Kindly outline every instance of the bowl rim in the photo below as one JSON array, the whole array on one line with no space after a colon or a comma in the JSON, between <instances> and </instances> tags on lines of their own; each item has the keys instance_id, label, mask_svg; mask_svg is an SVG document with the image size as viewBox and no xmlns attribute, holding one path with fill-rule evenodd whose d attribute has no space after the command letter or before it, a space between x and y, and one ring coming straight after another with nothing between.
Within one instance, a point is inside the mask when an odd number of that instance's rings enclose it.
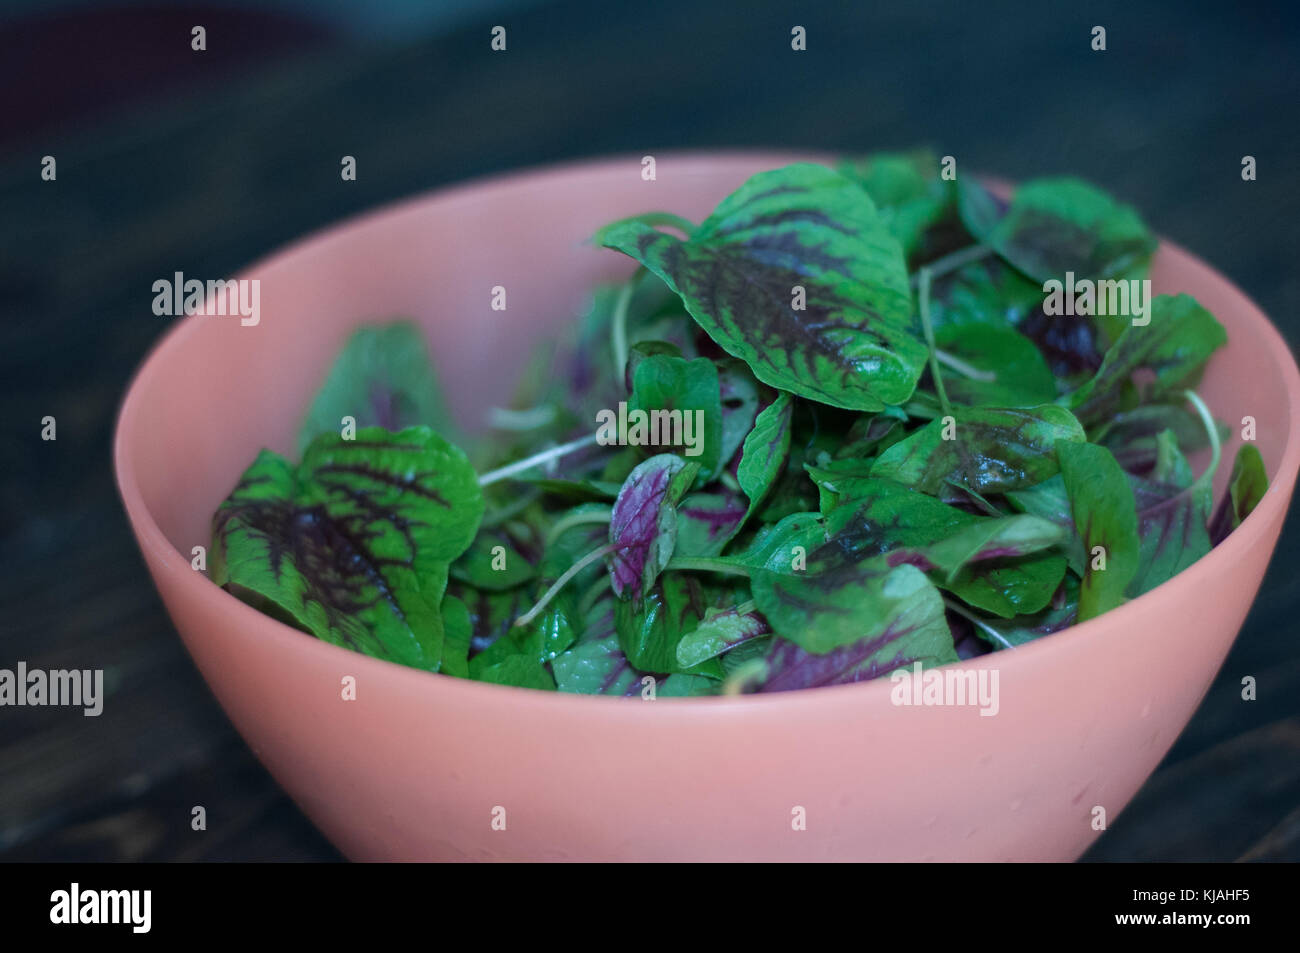
<instances>
[{"instance_id":1,"label":"bowl rim","mask_svg":"<svg viewBox=\"0 0 1300 953\"><path fill-rule=\"evenodd\" d=\"M603 706L605 713L627 717L646 706L625 704L628 697L539 690L477 681L409 667L328 643L262 613L210 582L167 538L145 503L129 449L144 385L195 330L197 322L177 321L154 342L130 379L119 404L111 446L117 491L144 556L179 589L190 590L202 612L228 616L230 626L262 628L258 637L278 640L288 652L320 653L320 658L349 663L350 670L396 681L408 693L422 693L433 687L466 704L501 702L555 712L564 706ZM1258 545L1267 523L1282 522L1300 464L1300 425L1289 428L1276 470L1255 510L1210 552L1159 586L1097 617L1012 649L996 650L942 667L972 671L1003 667L1014 659L1037 658L1069 640L1080 641L1135 615L1169 585L1211 585L1218 568ZM432 203L470 202L512 180L529 179L541 187L550 178L596 172L641 162L639 157L622 153L508 169L456 181L390 201L329 223L272 250L234 272L236 280L334 239L339 231L374 226ZM789 691L728 696L672 697L670 709L686 713L713 712L717 716L758 707L837 705L851 692L864 699L887 694L894 682L884 677L858 682ZM1179 245L1160 236L1156 254L1167 250L1208 271L1246 304L1243 317L1274 355L1283 379L1291 422L1300 422L1300 370L1285 339L1256 303L1226 276ZM835 156L817 151L761 149L658 150L655 157L677 163L702 165L761 160L779 164L798 161L834 162ZM1003 179L980 176L1001 186Z\"/></svg>"}]
</instances>

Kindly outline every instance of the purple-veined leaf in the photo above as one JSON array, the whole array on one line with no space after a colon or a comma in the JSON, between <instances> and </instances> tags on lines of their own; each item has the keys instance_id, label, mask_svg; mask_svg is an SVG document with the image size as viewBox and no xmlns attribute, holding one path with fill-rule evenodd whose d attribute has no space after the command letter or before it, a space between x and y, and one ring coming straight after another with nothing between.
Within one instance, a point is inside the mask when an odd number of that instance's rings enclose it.
<instances>
[{"instance_id":1,"label":"purple-veined leaf","mask_svg":"<svg viewBox=\"0 0 1300 953\"><path fill-rule=\"evenodd\" d=\"M625 481L613 506L609 529L609 542L612 548L609 563L614 592L621 598L639 599L654 582L671 557L676 539L676 506L696 477L698 466L672 454L658 454L635 467Z\"/></svg>"},{"instance_id":2,"label":"purple-veined leaf","mask_svg":"<svg viewBox=\"0 0 1300 953\"><path fill-rule=\"evenodd\" d=\"M711 557L720 554L740 528L747 513L746 505L738 494L724 491L715 493L693 493L686 496L677 507L677 537L673 552L678 555L692 557Z\"/></svg>"},{"instance_id":3,"label":"purple-veined leaf","mask_svg":"<svg viewBox=\"0 0 1300 953\"><path fill-rule=\"evenodd\" d=\"M297 469L274 453L263 451L214 516L212 579L239 594L253 593L275 605L308 632L324 640L418 668L438 670L443 656L443 628L440 608L450 564L472 543L484 505L475 472L462 452L425 427L412 427L395 434L378 427L359 430L354 441L326 433L312 442Z\"/></svg>"},{"instance_id":4,"label":"purple-veined leaf","mask_svg":"<svg viewBox=\"0 0 1300 953\"><path fill-rule=\"evenodd\" d=\"M637 219L613 223L600 231L594 241L630 255L658 275L680 295L689 313L721 348L747 363L762 383L820 402L851 409L874 410L906 401L914 389L928 357L912 312L908 278L901 248L862 189L844 176L816 164L798 164L756 175L729 197L684 241Z\"/></svg>"},{"instance_id":5,"label":"purple-veined leaf","mask_svg":"<svg viewBox=\"0 0 1300 953\"><path fill-rule=\"evenodd\" d=\"M423 336L418 327L407 321L398 321L390 324L364 327L354 332L345 344L307 413L299 434L299 453L304 453L313 440L321 434L340 434L344 417L352 417L357 428L376 426L395 432L411 426L424 425L444 434L454 433Z\"/></svg>"},{"instance_id":6,"label":"purple-veined leaf","mask_svg":"<svg viewBox=\"0 0 1300 953\"><path fill-rule=\"evenodd\" d=\"M1212 520L1210 531L1212 545L1217 545L1252 512L1268 489L1268 480L1261 453L1254 444L1242 444L1235 459L1228 492Z\"/></svg>"},{"instance_id":7,"label":"purple-veined leaf","mask_svg":"<svg viewBox=\"0 0 1300 953\"><path fill-rule=\"evenodd\" d=\"M683 636L676 649L678 663L683 667L690 667L725 653L737 646L771 633L771 629L762 615L755 611L751 603L724 609L708 609L697 628Z\"/></svg>"},{"instance_id":8,"label":"purple-veined leaf","mask_svg":"<svg viewBox=\"0 0 1300 953\"><path fill-rule=\"evenodd\" d=\"M873 466L871 475L889 479L935 496L950 482L982 494L997 493L1029 486L1047 479L1059 470L1054 447L1061 441L1084 442L1084 429L1069 411L1052 403L1036 407L1016 408L954 408L951 421L938 417L882 453Z\"/></svg>"}]
</instances>

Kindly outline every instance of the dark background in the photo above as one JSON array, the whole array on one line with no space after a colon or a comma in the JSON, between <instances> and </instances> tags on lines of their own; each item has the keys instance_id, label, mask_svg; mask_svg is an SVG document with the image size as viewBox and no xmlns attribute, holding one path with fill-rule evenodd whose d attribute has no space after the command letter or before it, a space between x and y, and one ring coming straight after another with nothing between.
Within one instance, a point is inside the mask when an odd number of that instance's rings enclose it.
<instances>
[{"instance_id":1,"label":"dark background","mask_svg":"<svg viewBox=\"0 0 1300 953\"><path fill-rule=\"evenodd\" d=\"M99 719L68 709L0 708L0 860L338 859L255 760L218 708L176 637L135 549L112 483L109 446L114 412L131 372L170 320L151 314L152 281L163 275L228 275L285 242L363 209L472 176L578 156L720 146L773 146L851 151L930 145L967 168L1013 178L1077 172L1137 206L1155 229L1211 262L1248 292L1295 343L1300 337L1300 132L1300 15L1296 4L1100 3L1072 6L945 0L830 4L485 0L442 3L347 4L337 0L152 5L10 0L0 28L0 378L5 430L0 460L0 667L105 668L108 697ZM1220 678L1160 769L1086 857L1092 860L1300 859L1300 562L1294 513L1260 595ZM508 27L508 52L489 51L491 25ZM341 155L358 157L358 181L340 181ZM1241 676L1258 678L1259 701L1239 700ZM190 806L207 807L208 831L190 831ZM39 440L42 416L58 418L58 441ZM807 27L808 51L790 51L792 25ZM40 181L41 156L57 158L57 182ZM192 25L206 26L208 51L190 50ZM1258 159L1258 182L1240 180L1244 154ZM1108 51L1091 51L1090 29L1106 26Z\"/></svg>"}]
</instances>

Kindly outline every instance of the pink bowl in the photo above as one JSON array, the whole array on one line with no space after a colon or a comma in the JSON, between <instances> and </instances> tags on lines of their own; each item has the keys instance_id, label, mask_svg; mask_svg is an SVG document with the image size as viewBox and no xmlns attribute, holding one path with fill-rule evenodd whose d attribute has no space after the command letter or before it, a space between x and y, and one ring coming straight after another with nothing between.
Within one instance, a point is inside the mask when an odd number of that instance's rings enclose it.
<instances>
[{"instance_id":1,"label":"pink bowl","mask_svg":"<svg viewBox=\"0 0 1300 953\"><path fill-rule=\"evenodd\" d=\"M1226 325L1231 343L1214 359L1201 391L1221 420L1253 416L1272 485L1255 512L1215 551L1158 589L1098 619L1020 648L961 663L1000 673L1000 709L992 718L971 707L896 707L887 680L764 696L649 701L546 693L471 682L399 667L317 641L248 608L190 568L192 547L209 543L209 517L261 446L289 454L306 406L345 337L360 324L408 314L425 328L454 410L468 423L507 397L532 343L574 319L593 283L629 273L630 261L584 243L598 226L617 217L663 208L697 219L751 174L801 156L734 154L661 156L657 182L642 181L639 158L592 162L505 176L424 196L334 227L252 266L239 276L261 281L261 322L245 328L236 316L179 319L142 366L123 401L114 447L118 486L148 567L185 644L231 720L273 775L331 840L353 859L1071 860L1097 838L1095 807L1113 820L1165 754L1205 694L1245 617L1276 543L1300 465L1300 375L1282 337L1239 289L1179 248L1162 243L1152 270L1157 292L1191 292ZM509 310L491 310L491 288L506 286ZM342 677L356 678L356 700L341 700ZM1229 464L1220 467L1215 493L1223 492Z\"/></svg>"}]
</instances>

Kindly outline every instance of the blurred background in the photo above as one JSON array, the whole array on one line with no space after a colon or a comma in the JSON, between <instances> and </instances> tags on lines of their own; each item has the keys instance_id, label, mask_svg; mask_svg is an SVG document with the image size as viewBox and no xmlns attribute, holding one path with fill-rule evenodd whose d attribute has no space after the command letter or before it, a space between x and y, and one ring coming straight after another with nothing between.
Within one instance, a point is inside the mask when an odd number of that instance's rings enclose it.
<instances>
[{"instance_id":1,"label":"blurred background","mask_svg":"<svg viewBox=\"0 0 1300 953\"><path fill-rule=\"evenodd\" d=\"M0 381L6 431L0 445L0 667L105 668L108 697L100 718L61 708L0 708L0 860L332 860L340 857L278 789L228 723L186 655L145 572L117 500L109 463L112 419L130 374L172 319L153 315L151 282L162 274L227 275L292 239L364 209L469 177L580 156L722 146L860 151L930 145L968 168L1014 179L1053 173L1079 173L1136 206L1154 229L1209 261L1256 299L1294 345L1300 338L1300 79L1300 4L1101 2L1049 11L1043 3L882 0L866 3L556 0L118 2L3 0L0 8ZM1266 582L1233 652L1197 715L1152 779L1085 860L1300 860L1300 531L1294 511ZM207 806L208 831L190 831L190 807ZM55 415L59 440L41 442L39 420ZM343 154L357 156L357 181L340 181ZM1258 679L1259 700L1240 701L1242 676ZM492 26L507 27L507 52L490 51ZM1258 181L1241 181L1241 156L1256 156ZM793 25L807 28L807 51L790 51ZM43 156L57 158L57 181L40 180ZM1093 26L1107 28L1106 52L1090 49ZM205 27L206 51L191 49L192 27Z\"/></svg>"}]
</instances>

